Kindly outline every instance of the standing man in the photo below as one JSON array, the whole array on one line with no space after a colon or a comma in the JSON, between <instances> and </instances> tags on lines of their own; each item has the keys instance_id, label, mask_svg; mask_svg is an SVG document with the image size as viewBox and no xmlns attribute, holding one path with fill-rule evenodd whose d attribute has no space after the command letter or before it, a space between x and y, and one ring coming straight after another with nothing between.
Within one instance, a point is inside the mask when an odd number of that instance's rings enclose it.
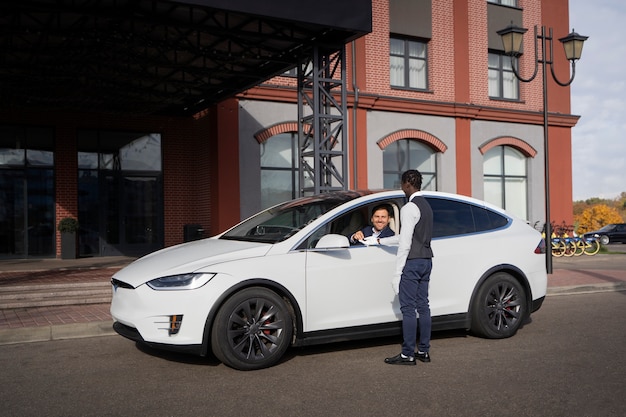
<instances>
[{"instance_id":1,"label":"standing man","mask_svg":"<svg viewBox=\"0 0 626 417\"><path fill-rule=\"evenodd\" d=\"M421 194L422 176L418 170L408 170L401 175L401 187L409 200L402 208L400 214L401 226L397 256L396 273L392 282L394 289L399 296L402 319L403 341L401 354L385 359L385 363L400 365L416 365L415 359L425 362L430 362L430 351L431 318L428 295L433 253L431 247L431 243L433 224L433 214L430 205ZM420 335L417 352L415 351L417 335L417 324L419 320Z\"/></svg>"}]
</instances>

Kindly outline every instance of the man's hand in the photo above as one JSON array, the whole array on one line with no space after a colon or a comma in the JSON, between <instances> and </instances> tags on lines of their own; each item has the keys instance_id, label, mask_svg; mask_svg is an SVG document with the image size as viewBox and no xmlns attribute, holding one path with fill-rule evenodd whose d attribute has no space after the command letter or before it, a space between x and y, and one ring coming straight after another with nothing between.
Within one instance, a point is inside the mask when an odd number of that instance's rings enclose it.
<instances>
[{"instance_id":1,"label":"man's hand","mask_svg":"<svg viewBox=\"0 0 626 417\"><path fill-rule=\"evenodd\" d=\"M361 241L365 238L363 232L359 230L353 234L351 238L353 242Z\"/></svg>"},{"instance_id":2,"label":"man's hand","mask_svg":"<svg viewBox=\"0 0 626 417\"><path fill-rule=\"evenodd\" d=\"M374 245L378 245L378 240L377 238L373 236L370 236L368 237L360 240L358 241L367 246Z\"/></svg>"},{"instance_id":3,"label":"man's hand","mask_svg":"<svg viewBox=\"0 0 626 417\"><path fill-rule=\"evenodd\" d=\"M394 275L391 282L392 287L396 295L399 294L399 289L400 279L401 279L400 275Z\"/></svg>"}]
</instances>

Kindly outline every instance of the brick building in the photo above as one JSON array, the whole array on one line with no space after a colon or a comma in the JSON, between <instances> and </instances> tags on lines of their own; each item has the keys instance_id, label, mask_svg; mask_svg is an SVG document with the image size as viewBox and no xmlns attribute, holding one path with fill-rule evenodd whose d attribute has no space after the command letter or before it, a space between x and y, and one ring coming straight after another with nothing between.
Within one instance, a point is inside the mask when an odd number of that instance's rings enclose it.
<instances>
[{"instance_id":1,"label":"brick building","mask_svg":"<svg viewBox=\"0 0 626 417\"><path fill-rule=\"evenodd\" d=\"M515 1L469 1L372 0L373 29L371 33L347 45L347 78L350 119L349 148L350 188L397 188L398 174L408 168L418 168L427 175L429 189L462 194L493 202L533 224L545 222L544 179L543 99L541 77L530 83L519 82L512 73L509 56L503 55L502 42L496 32L512 23L529 29L525 36L526 53L519 59L521 75L528 78L534 71L533 26L552 27L557 38L568 34L568 1L519 0ZM268 81L238 96L241 191L241 215L245 217L268 205L261 203L267 186L262 174L272 170L260 157L257 142L268 147L272 140L288 140L289 133L296 134L295 83L280 77ZM572 224L572 180L557 173L571 172L571 129L579 118L570 114L570 89L559 86L549 77L549 110L550 170L558 181L551 189L553 222ZM555 71L560 80L568 80L570 67L559 44L555 42ZM416 156L414 161L399 161L412 155ZM298 188L294 185L292 193L296 197ZM292 196L283 192L282 199Z\"/></svg>"},{"instance_id":2,"label":"brick building","mask_svg":"<svg viewBox=\"0 0 626 417\"><path fill-rule=\"evenodd\" d=\"M67 83L52 67L38 74L47 94L43 98L38 94L37 85L16 75L25 69L16 65L0 86L9 99L0 104L0 257L60 256L60 236L54 225L67 215L80 219L79 256L138 255L194 237L200 228L205 236L216 234L270 204L301 195L303 185L299 175L303 147L299 140L298 88L293 67L302 60L293 55L266 73L259 65L254 83L240 81L254 73L237 74L227 81L238 86L211 92L212 101L192 96L199 87L187 78L177 80L193 103L185 112L170 112L154 103L173 102L173 93L143 84L142 100L134 100L134 85L121 74L137 71L132 63L116 68L117 86ZM352 6L372 8L364 13L372 27L344 30L331 41L345 43L346 147L343 151L347 188L396 188L399 173L410 167L424 171L429 189L462 194L493 202L532 223L544 223L543 95L541 82L520 83L513 75L496 31L513 22L530 30L525 35L525 54L518 60L522 76L534 72L533 26L553 27L556 38L568 34L568 0L370 0L356 0ZM572 223L572 186L570 176L556 173L571 172L571 129L579 118L570 114L570 91L549 79L550 176L559 182L551 187L552 221ZM181 1L147 0L153 11L162 5L181 4L197 14L223 7L223 1ZM121 53L125 42L136 42L139 24L131 19L122 37L114 30L108 33ZM320 16L333 15L335 29L352 14L329 1L320 2ZM0 39L12 52L5 52L5 64L20 47L22 19L13 18L14 36ZM555 46L555 70L561 80L569 77L569 63ZM172 54L197 54L189 63L207 52L200 42L188 51L179 43ZM243 0L241 7L253 9L231 11L233 16L258 16L257 3ZM300 24L267 36L259 30L259 39L268 43L289 30L293 39ZM318 39L329 31L314 31L330 23L312 21L308 39ZM117 57L101 53L96 74L100 75L109 59L119 65ZM149 73L154 60L146 58L141 70ZM63 50L69 66L76 49ZM90 77L87 73L73 72L74 80ZM16 78L21 80L19 96L12 87ZM178 32L174 18L167 34ZM33 16L31 9L11 16ZM88 9L81 9L82 15L89 21ZM284 15L269 23L285 22ZM110 12L101 0L101 12ZM261 48L260 41L248 51ZM105 106L113 102L115 111Z\"/></svg>"}]
</instances>

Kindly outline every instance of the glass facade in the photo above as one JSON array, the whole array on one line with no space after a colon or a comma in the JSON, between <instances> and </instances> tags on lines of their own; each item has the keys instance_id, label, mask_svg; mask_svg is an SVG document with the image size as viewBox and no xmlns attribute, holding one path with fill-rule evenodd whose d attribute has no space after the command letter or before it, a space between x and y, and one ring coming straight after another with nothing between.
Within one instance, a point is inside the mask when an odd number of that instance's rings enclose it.
<instances>
[{"instance_id":1,"label":"glass facade","mask_svg":"<svg viewBox=\"0 0 626 417\"><path fill-rule=\"evenodd\" d=\"M102 255L140 255L161 248L163 239L161 135L156 133L117 132L99 131L80 131L78 135L78 201L80 230L79 237L79 255L84 256Z\"/></svg>"},{"instance_id":2,"label":"glass facade","mask_svg":"<svg viewBox=\"0 0 626 417\"><path fill-rule=\"evenodd\" d=\"M0 126L0 257L47 257L55 255L55 231L54 176L54 131L50 128L15 126Z\"/></svg>"}]
</instances>

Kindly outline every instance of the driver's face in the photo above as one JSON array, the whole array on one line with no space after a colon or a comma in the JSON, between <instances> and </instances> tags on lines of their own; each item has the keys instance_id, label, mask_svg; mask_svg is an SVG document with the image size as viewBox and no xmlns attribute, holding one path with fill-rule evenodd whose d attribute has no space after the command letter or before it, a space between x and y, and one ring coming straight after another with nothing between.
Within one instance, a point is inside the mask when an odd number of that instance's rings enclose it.
<instances>
[{"instance_id":1,"label":"driver's face","mask_svg":"<svg viewBox=\"0 0 626 417\"><path fill-rule=\"evenodd\" d=\"M389 223L389 215L386 209L379 209L373 213L371 220L373 227L378 231L383 230Z\"/></svg>"}]
</instances>

